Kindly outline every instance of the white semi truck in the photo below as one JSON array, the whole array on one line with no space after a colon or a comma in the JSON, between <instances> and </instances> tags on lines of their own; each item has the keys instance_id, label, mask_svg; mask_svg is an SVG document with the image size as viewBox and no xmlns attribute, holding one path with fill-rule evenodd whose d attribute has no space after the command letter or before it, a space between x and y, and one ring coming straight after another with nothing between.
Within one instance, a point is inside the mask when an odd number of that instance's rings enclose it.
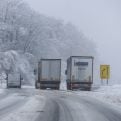
<instances>
[{"instance_id":1,"label":"white semi truck","mask_svg":"<svg viewBox=\"0 0 121 121\"><path fill-rule=\"evenodd\" d=\"M67 59L67 68L66 72L67 76L66 83L67 81L67 89L69 90L78 89L87 90L91 90L91 86L93 82L93 57L89 56L71 56L71 57Z\"/></svg>"},{"instance_id":2,"label":"white semi truck","mask_svg":"<svg viewBox=\"0 0 121 121\"><path fill-rule=\"evenodd\" d=\"M21 88L21 81L22 79L20 74L18 73L9 73L11 74L7 74L7 88Z\"/></svg>"},{"instance_id":3,"label":"white semi truck","mask_svg":"<svg viewBox=\"0 0 121 121\"><path fill-rule=\"evenodd\" d=\"M38 64L37 78L38 77L36 80L35 85L36 88L45 89L49 88L53 89L57 89L58 90L60 86L61 78L61 59L41 59L39 63Z\"/></svg>"}]
</instances>

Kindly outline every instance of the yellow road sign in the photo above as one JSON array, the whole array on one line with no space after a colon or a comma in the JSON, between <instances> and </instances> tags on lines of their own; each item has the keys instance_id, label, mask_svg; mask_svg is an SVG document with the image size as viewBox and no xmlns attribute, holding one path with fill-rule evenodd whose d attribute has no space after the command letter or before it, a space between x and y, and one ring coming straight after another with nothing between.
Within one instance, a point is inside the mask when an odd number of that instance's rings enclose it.
<instances>
[{"instance_id":1,"label":"yellow road sign","mask_svg":"<svg viewBox=\"0 0 121 121\"><path fill-rule=\"evenodd\" d=\"M110 65L100 65L100 78L103 79L109 79L110 77Z\"/></svg>"}]
</instances>

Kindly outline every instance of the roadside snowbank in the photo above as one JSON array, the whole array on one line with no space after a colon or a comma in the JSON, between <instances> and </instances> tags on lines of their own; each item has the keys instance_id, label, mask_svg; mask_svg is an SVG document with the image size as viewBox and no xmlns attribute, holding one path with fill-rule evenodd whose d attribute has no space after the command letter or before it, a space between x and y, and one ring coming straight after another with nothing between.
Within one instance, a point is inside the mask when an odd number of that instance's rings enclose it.
<instances>
[{"instance_id":1,"label":"roadside snowbank","mask_svg":"<svg viewBox=\"0 0 121 121\"><path fill-rule=\"evenodd\" d=\"M99 89L94 92L93 93L92 95L97 98L103 100L104 102L108 102L119 106L121 105L121 85L114 85L112 86L103 86Z\"/></svg>"},{"instance_id":2,"label":"roadside snowbank","mask_svg":"<svg viewBox=\"0 0 121 121\"><path fill-rule=\"evenodd\" d=\"M5 90L4 89L0 89L0 94L3 94Z\"/></svg>"},{"instance_id":3,"label":"roadside snowbank","mask_svg":"<svg viewBox=\"0 0 121 121\"><path fill-rule=\"evenodd\" d=\"M12 73L20 73L24 80L24 82L28 83L28 84L32 85L34 84L35 76L34 78L33 68L31 67L30 60L32 61L33 59L32 60L33 56L32 55L27 53L23 54L23 53L12 50L11 50L4 52L0 52L0 81L3 80L5 80L5 76L4 77L3 74L5 75L6 72L7 74ZM35 63L33 62L31 62L31 63Z\"/></svg>"},{"instance_id":4,"label":"roadside snowbank","mask_svg":"<svg viewBox=\"0 0 121 121\"><path fill-rule=\"evenodd\" d=\"M102 101L106 103L113 104L116 106L121 107L121 85L114 85L110 86L102 86L98 89L97 90L88 92L89 91L80 92L76 92L76 94L83 96L89 96L97 99Z\"/></svg>"}]
</instances>

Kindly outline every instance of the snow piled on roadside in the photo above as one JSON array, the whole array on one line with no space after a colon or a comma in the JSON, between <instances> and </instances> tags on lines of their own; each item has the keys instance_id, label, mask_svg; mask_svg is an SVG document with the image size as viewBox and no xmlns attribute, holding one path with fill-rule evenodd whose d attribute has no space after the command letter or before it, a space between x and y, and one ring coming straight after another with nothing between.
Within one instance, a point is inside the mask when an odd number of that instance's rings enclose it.
<instances>
[{"instance_id":1,"label":"snow piled on roadside","mask_svg":"<svg viewBox=\"0 0 121 121\"><path fill-rule=\"evenodd\" d=\"M0 73L0 93L3 92L6 87L6 74L4 73Z\"/></svg>"},{"instance_id":2,"label":"snow piled on roadside","mask_svg":"<svg viewBox=\"0 0 121 121\"><path fill-rule=\"evenodd\" d=\"M0 94L3 94L5 90L4 89L0 89Z\"/></svg>"},{"instance_id":3,"label":"snow piled on roadside","mask_svg":"<svg viewBox=\"0 0 121 121\"><path fill-rule=\"evenodd\" d=\"M89 96L93 98L97 99L105 103L107 103L112 104L116 106L121 107L121 85L114 85L110 86L101 86L99 89L92 91L76 92L75 93L82 96Z\"/></svg>"},{"instance_id":4,"label":"snow piled on roadside","mask_svg":"<svg viewBox=\"0 0 121 121\"><path fill-rule=\"evenodd\" d=\"M35 77L33 72L33 68L31 67L32 63L31 65L29 61L31 60L32 62L33 58L32 60L33 56L30 54L26 54L28 53L23 54L22 52L18 52L13 50L11 50L4 52L0 52L0 75L1 73L0 77L0 81L2 77L3 78L2 72L3 73L5 74L6 72L7 74L12 73L20 73L23 78L25 82L30 82L28 83L32 85L33 84L34 84ZM5 78L4 79L5 81Z\"/></svg>"},{"instance_id":5,"label":"snow piled on roadside","mask_svg":"<svg viewBox=\"0 0 121 121\"><path fill-rule=\"evenodd\" d=\"M120 104L121 106L121 85L113 85L111 86L103 86L99 88L99 89L92 93L92 94L95 98L103 100L103 101L108 103L108 102L119 106Z\"/></svg>"},{"instance_id":6,"label":"snow piled on roadside","mask_svg":"<svg viewBox=\"0 0 121 121\"><path fill-rule=\"evenodd\" d=\"M65 81L61 81L60 88L60 90L67 90L66 83Z\"/></svg>"}]
</instances>

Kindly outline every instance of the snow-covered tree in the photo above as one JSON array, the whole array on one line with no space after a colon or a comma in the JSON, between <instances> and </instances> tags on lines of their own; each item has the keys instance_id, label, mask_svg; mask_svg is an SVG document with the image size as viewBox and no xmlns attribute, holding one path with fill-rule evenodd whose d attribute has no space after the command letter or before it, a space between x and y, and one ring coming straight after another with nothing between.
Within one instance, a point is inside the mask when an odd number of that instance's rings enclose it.
<instances>
[{"instance_id":1,"label":"snow-covered tree","mask_svg":"<svg viewBox=\"0 0 121 121\"><path fill-rule=\"evenodd\" d=\"M96 55L95 44L93 43L83 35L81 31L76 28L75 26L70 23L64 23L64 21L56 19L52 17L48 17L40 14L31 9L28 5L21 0L0 0L0 53L0 60L1 68L4 67L3 71L4 70L8 71L15 71L20 70L15 68L16 67L18 68L19 65L21 65L21 74L25 70L30 70L34 69L35 65L40 58L61 58L65 61L69 56L74 55L89 55L94 56ZM29 67L23 67L22 63L26 65L25 63L29 63ZM16 57L20 59L20 61L16 61ZM5 65L6 65L6 69L5 70ZM2 58L5 57L4 59ZM18 64L17 66L15 65Z\"/></svg>"}]
</instances>

